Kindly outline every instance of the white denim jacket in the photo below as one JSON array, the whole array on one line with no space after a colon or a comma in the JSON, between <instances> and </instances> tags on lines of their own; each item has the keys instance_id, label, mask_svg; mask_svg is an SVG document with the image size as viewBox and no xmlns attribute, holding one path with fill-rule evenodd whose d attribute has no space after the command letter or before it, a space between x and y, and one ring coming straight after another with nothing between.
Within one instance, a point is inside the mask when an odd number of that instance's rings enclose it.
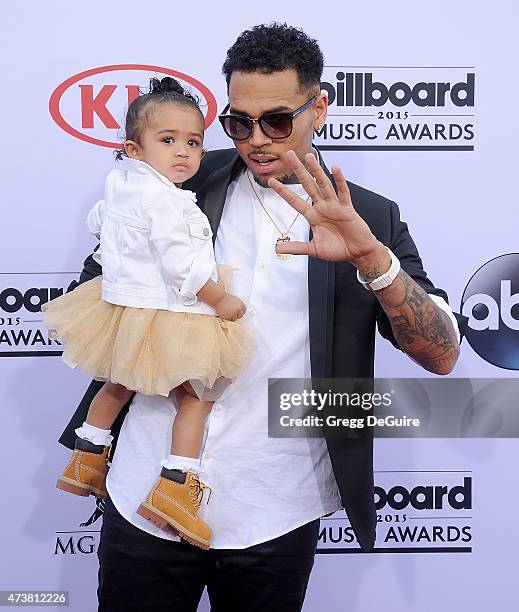
<instances>
[{"instance_id":1,"label":"white denim jacket","mask_svg":"<svg viewBox=\"0 0 519 612\"><path fill-rule=\"evenodd\" d=\"M87 223L90 232L99 237L102 262L102 298L108 302L131 307L161 309L173 311L216 314L213 308L197 299L196 295L209 278L217 282L217 271L212 242L212 232L207 218L196 204L196 196L193 192L178 188L164 176L142 161L124 158L107 177L105 185L105 199L97 203L88 214Z\"/></svg>"}]
</instances>

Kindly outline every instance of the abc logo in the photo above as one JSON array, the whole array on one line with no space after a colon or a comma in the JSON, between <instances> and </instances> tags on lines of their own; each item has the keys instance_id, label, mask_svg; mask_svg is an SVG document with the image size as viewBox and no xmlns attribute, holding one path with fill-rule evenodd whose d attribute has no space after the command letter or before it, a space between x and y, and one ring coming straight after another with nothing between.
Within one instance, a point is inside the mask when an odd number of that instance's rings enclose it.
<instances>
[{"instance_id":1,"label":"abc logo","mask_svg":"<svg viewBox=\"0 0 519 612\"><path fill-rule=\"evenodd\" d=\"M464 290L461 306L462 312L469 320L466 337L472 348L486 361L501 368L519 370L519 253L512 253L497 257L484 264L472 277Z\"/></svg>"}]
</instances>

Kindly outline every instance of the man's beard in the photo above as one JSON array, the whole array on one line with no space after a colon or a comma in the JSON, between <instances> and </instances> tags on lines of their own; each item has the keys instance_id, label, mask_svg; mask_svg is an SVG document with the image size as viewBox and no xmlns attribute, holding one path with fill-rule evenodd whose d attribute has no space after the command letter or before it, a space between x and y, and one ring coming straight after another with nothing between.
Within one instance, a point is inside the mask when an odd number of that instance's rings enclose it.
<instances>
[{"instance_id":1,"label":"man's beard","mask_svg":"<svg viewBox=\"0 0 519 612\"><path fill-rule=\"evenodd\" d=\"M295 173L290 172L280 177L264 177L254 175L251 171L255 182L260 186L268 188L268 182L269 178L275 178L283 184L299 184L300 182ZM317 159L319 159L316 150L312 145L312 152ZM308 166L305 160L303 164L306 170L308 170Z\"/></svg>"},{"instance_id":2,"label":"man's beard","mask_svg":"<svg viewBox=\"0 0 519 612\"><path fill-rule=\"evenodd\" d=\"M297 177L294 172L289 172L278 177L268 177L256 176L252 171L251 173L253 178L256 183L262 187L268 187L268 182L269 178L274 178L285 185L298 185L301 181ZM319 157L316 149L312 146L311 152L313 153L315 158L319 161ZM308 164L303 159L303 165L307 171L308 169ZM268 151L264 152L268 154Z\"/></svg>"},{"instance_id":3,"label":"man's beard","mask_svg":"<svg viewBox=\"0 0 519 612\"><path fill-rule=\"evenodd\" d=\"M280 182L284 184L296 184L301 183L297 177L294 173L290 173L279 177L274 177ZM254 181L259 185L267 188L269 187L268 182L269 178L274 178L272 177L266 177L264 178L253 174Z\"/></svg>"}]
</instances>

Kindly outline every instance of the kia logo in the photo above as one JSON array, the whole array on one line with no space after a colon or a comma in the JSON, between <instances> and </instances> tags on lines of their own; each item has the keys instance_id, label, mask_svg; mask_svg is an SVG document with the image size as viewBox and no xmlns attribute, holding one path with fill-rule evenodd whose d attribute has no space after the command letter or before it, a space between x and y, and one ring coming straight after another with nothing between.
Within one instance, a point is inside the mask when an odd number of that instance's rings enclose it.
<instances>
[{"instance_id":1,"label":"kia logo","mask_svg":"<svg viewBox=\"0 0 519 612\"><path fill-rule=\"evenodd\" d=\"M198 80L184 73L167 68L142 64L122 64L94 68L75 75L62 82L53 92L49 101L49 111L56 124L69 134L89 143L110 148L121 148L123 115L131 101L140 95L141 90L146 90L152 76L166 75L174 77L200 98L201 107L205 115L205 124L206 130L216 118L217 108L216 99L210 90Z\"/></svg>"}]
</instances>

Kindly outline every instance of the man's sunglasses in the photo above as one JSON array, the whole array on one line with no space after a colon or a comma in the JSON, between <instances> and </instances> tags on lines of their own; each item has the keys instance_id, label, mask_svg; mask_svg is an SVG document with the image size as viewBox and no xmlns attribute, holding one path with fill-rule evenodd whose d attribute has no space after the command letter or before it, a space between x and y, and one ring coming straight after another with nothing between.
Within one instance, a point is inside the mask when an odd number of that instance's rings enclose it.
<instances>
[{"instance_id":1,"label":"man's sunglasses","mask_svg":"<svg viewBox=\"0 0 519 612\"><path fill-rule=\"evenodd\" d=\"M226 106L223 113L218 118L226 134L232 139L238 141L249 139L252 133L254 123L258 123L261 129L266 136L271 139L284 139L291 135L293 127L293 119L313 104L316 100L318 96L314 96L300 107L291 112L275 112L263 114L257 119L252 119L246 116L231 114L224 114L230 109L230 103Z\"/></svg>"}]
</instances>

